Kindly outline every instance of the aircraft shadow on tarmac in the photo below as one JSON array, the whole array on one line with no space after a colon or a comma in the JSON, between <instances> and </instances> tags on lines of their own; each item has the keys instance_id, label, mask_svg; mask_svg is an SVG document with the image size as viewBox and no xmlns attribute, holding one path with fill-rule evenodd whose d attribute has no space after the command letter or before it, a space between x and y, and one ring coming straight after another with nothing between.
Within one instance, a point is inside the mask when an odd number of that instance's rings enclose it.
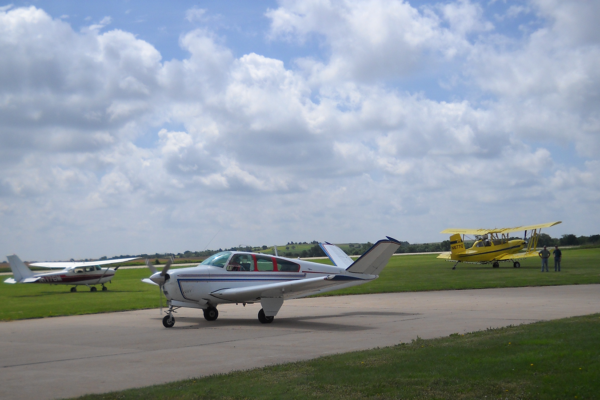
<instances>
[{"instance_id":1,"label":"aircraft shadow on tarmac","mask_svg":"<svg viewBox=\"0 0 600 400\"><path fill-rule=\"evenodd\" d=\"M50 295L64 296L85 295L91 295L96 296L108 293L141 293L145 291L139 290L135 291L125 290L109 290L106 292L99 291L95 292L92 292L88 290L80 290L74 293L68 292L59 292L45 291L33 294L16 295L13 297L22 298L27 298L44 297Z\"/></svg>"},{"instance_id":2,"label":"aircraft shadow on tarmac","mask_svg":"<svg viewBox=\"0 0 600 400\"><path fill-rule=\"evenodd\" d=\"M419 315L421 314L383 311L379 312L367 311L356 311L329 315L324 315L282 318L276 318L275 321L267 326L274 329L280 328L325 331L359 331L377 329L373 326L359 325L329 322L318 322L320 320L349 317L366 317L389 316L405 317ZM208 322L202 317L195 318L191 317L179 317L176 324L172 329L198 329L215 328L246 327L263 327L266 325L261 324L253 318L243 319L227 319L227 317L221 318L217 321L213 322ZM154 318L158 321L162 318ZM185 324L194 324L192 325L183 325Z\"/></svg>"}]
</instances>

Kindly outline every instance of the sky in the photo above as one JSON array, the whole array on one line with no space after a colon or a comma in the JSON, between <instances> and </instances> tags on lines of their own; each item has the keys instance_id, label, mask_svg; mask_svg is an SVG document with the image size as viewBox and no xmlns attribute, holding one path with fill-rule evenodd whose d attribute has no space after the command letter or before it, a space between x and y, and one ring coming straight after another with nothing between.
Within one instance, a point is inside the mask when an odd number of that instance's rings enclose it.
<instances>
[{"instance_id":1,"label":"sky","mask_svg":"<svg viewBox=\"0 0 600 400\"><path fill-rule=\"evenodd\" d=\"M413 243L444 241L441 229L510 227L561 220L562 224L543 231L551 236L600 234L600 25L600 2L591 0L470 1L331 0L231 1L117 1L87 2L62 0L0 2L0 254L17 254L26 260L63 260L132 254L195 251L244 245L259 246L318 240L338 243L375 241L389 236Z\"/></svg>"}]
</instances>

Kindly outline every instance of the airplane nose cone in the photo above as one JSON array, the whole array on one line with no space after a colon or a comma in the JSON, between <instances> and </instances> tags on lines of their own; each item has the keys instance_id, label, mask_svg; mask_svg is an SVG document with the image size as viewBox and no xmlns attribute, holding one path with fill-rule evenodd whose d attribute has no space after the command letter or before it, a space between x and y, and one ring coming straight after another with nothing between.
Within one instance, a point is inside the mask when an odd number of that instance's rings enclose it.
<instances>
[{"instance_id":1,"label":"airplane nose cone","mask_svg":"<svg viewBox=\"0 0 600 400\"><path fill-rule=\"evenodd\" d=\"M158 273L153 274L149 279L158 285L163 285L165 281L164 276L161 275L160 272L156 272Z\"/></svg>"}]
</instances>

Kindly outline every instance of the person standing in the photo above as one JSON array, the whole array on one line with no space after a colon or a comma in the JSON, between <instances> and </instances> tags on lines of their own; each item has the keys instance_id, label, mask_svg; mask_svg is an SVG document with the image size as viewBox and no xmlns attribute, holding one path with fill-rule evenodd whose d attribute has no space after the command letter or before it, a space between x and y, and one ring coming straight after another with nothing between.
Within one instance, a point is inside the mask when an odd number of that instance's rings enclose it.
<instances>
[{"instance_id":1,"label":"person standing","mask_svg":"<svg viewBox=\"0 0 600 400\"><path fill-rule=\"evenodd\" d=\"M554 251L553 252L554 260L554 264L555 272L560 272L561 270L561 263L562 253L556 244Z\"/></svg>"},{"instance_id":2,"label":"person standing","mask_svg":"<svg viewBox=\"0 0 600 400\"><path fill-rule=\"evenodd\" d=\"M544 272L544 268L545 268L545 272L549 272L548 269L548 259L550 256L550 252L548 251L546 246L544 246L543 250L541 250L538 254L541 258L542 259L542 263L541 272Z\"/></svg>"}]
</instances>

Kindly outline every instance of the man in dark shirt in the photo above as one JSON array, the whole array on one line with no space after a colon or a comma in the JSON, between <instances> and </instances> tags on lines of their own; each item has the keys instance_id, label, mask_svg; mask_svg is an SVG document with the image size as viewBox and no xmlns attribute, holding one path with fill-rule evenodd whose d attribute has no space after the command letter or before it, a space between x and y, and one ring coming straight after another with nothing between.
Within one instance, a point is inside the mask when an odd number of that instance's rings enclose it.
<instances>
[{"instance_id":1,"label":"man in dark shirt","mask_svg":"<svg viewBox=\"0 0 600 400\"><path fill-rule=\"evenodd\" d=\"M548 259L550 255L550 252L548 251L546 246L544 246L543 250L541 250L538 254L542 260L542 263L541 272L544 272L544 268L546 273L547 271L548 273Z\"/></svg>"},{"instance_id":2,"label":"man in dark shirt","mask_svg":"<svg viewBox=\"0 0 600 400\"><path fill-rule=\"evenodd\" d=\"M562 253L556 244L554 251L553 250L554 260L554 264L555 272L560 272L561 270L560 262L561 264Z\"/></svg>"}]
</instances>

